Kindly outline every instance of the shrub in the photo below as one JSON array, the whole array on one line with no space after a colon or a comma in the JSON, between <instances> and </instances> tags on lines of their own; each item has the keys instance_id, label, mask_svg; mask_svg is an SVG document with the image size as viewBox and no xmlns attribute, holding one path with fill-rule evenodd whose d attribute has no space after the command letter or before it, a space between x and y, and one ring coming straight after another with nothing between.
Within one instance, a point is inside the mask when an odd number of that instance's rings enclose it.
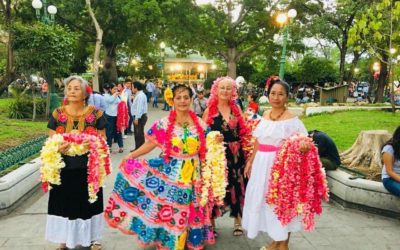
<instances>
[{"instance_id":1,"label":"shrub","mask_svg":"<svg viewBox=\"0 0 400 250\"><path fill-rule=\"evenodd\" d=\"M28 118L32 113L32 109L31 109L29 104L29 100L25 98L20 98L16 99L12 102L11 103L9 107L9 118L18 119Z\"/></svg>"},{"instance_id":2,"label":"shrub","mask_svg":"<svg viewBox=\"0 0 400 250\"><path fill-rule=\"evenodd\" d=\"M13 101L9 106L9 118L17 119L32 118L33 110L33 99L26 96L22 97L24 98L18 98ZM46 109L46 100L42 98L35 98L36 104L36 114L44 114Z\"/></svg>"}]
</instances>

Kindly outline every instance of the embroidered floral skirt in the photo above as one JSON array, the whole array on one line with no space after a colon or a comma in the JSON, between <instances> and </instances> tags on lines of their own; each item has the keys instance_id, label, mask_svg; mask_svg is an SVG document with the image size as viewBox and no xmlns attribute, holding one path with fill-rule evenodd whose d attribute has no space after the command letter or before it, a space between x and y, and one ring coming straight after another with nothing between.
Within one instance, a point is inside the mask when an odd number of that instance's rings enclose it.
<instances>
[{"instance_id":1,"label":"embroidered floral skirt","mask_svg":"<svg viewBox=\"0 0 400 250\"><path fill-rule=\"evenodd\" d=\"M207 218L203 209L196 205L195 190L193 180L188 181L183 178L185 174L182 170L188 165L188 161L195 167L199 160L191 159L172 159L169 164L164 163L162 158L156 158L148 161L142 160L131 160L131 164L121 164L119 173L117 175L114 188L105 211L105 218L109 225L118 229L127 234L137 235L140 246L156 245L160 249L182 249L186 246L191 249L202 249L205 243L214 243L214 238L210 224L205 222ZM194 172L190 173L191 180Z\"/></svg>"}]
</instances>

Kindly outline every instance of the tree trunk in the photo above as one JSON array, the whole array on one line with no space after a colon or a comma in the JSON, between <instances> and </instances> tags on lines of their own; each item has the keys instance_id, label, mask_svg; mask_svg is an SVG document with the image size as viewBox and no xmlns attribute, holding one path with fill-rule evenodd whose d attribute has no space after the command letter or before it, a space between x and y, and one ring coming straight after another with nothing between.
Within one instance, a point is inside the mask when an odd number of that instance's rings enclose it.
<instances>
[{"instance_id":1,"label":"tree trunk","mask_svg":"<svg viewBox=\"0 0 400 250\"><path fill-rule=\"evenodd\" d=\"M353 51L353 55L354 57L351 63L350 71L349 72L348 76L346 80L348 81L352 81L354 77L354 70L356 67L360 58L363 53L362 51L361 53L359 52Z\"/></svg>"},{"instance_id":2,"label":"tree trunk","mask_svg":"<svg viewBox=\"0 0 400 250\"><path fill-rule=\"evenodd\" d=\"M388 56L385 52L385 54L382 54L382 60L379 78L378 80L378 84L375 96L375 100L374 103L383 103L384 101L384 91L388 76L388 64L386 63L388 60Z\"/></svg>"},{"instance_id":3,"label":"tree trunk","mask_svg":"<svg viewBox=\"0 0 400 250\"><path fill-rule=\"evenodd\" d=\"M227 64L228 70L227 75L232 78L235 79L236 77L236 73L237 67L236 62L237 52L236 48L230 48L228 49Z\"/></svg>"},{"instance_id":4,"label":"tree trunk","mask_svg":"<svg viewBox=\"0 0 400 250\"><path fill-rule=\"evenodd\" d=\"M91 2L90 0L86 0L86 5L88 9L89 13L91 17L96 30L96 43L94 55L93 60L94 71L93 74L94 74L93 81L93 90L99 92L100 88L99 87L99 79L98 75L99 67L99 58L102 40L103 35L103 31L100 27L99 23L98 23L91 6Z\"/></svg>"},{"instance_id":5,"label":"tree trunk","mask_svg":"<svg viewBox=\"0 0 400 250\"><path fill-rule=\"evenodd\" d=\"M118 77L117 75L116 62L116 45L114 44L110 45L105 45L106 55L105 54L104 65L105 81L108 82L116 82Z\"/></svg>"},{"instance_id":6,"label":"tree trunk","mask_svg":"<svg viewBox=\"0 0 400 250\"><path fill-rule=\"evenodd\" d=\"M340 61L339 78L339 83L340 85L343 84L345 69L345 59L347 51L347 44L348 36L347 31L344 31L342 35L343 35L341 48L340 49Z\"/></svg>"},{"instance_id":7,"label":"tree trunk","mask_svg":"<svg viewBox=\"0 0 400 250\"><path fill-rule=\"evenodd\" d=\"M378 173L379 175L382 168L381 159L381 148L385 142L389 140L392 135L388 131L384 130L370 130L368 131L361 131L352 147L340 154L342 164L350 168L354 168L367 170L369 177L375 177Z\"/></svg>"},{"instance_id":8,"label":"tree trunk","mask_svg":"<svg viewBox=\"0 0 400 250\"><path fill-rule=\"evenodd\" d=\"M32 96L33 108L32 121L35 121L36 119L37 108L35 94L35 87L32 87Z\"/></svg>"}]
</instances>

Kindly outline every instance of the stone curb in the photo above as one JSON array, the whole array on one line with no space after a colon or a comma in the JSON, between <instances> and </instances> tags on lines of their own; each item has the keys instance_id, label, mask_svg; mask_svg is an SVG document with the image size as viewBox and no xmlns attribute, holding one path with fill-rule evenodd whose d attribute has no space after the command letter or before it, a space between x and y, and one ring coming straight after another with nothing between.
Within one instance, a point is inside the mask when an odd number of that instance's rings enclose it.
<instances>
[{"instance_id":1,"label":"stone curb","mask_svg":"<svg viewBox=\"0 0 400 250\"><path fill-rule=\"evenodd\" d=\"M29 197L29 193L33 192L40 186L39 179L40 175L39 173L39 169L41 162L40 158L37 158L23 165L17 169L4 176L0 178L0 216L8 214L27 198Z\"/></svg>"},{"instance_id":2,"label":"stone curb","mask_svg":"<svg viewBox=\"0 0 400 250\"><path fill-rule=\"evenodd\" d=\"M355 179L353 180L349 179L352 175L340 169L333 171L327 171L327 176L328 184L331 194L331 198L345 207L355 208L364 211L392 217L400 217L400 198L397 197L388 192L383 186L381 182L362 179Z\"/></svg>"}]
</instances>

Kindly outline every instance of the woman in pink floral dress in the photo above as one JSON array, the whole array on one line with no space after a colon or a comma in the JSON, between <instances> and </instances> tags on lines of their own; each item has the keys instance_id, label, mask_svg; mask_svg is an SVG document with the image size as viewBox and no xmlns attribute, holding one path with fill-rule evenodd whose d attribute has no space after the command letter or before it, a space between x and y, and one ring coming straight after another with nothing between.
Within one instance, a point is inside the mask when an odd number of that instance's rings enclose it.
<instances>
[{"instance_id":1,"label":"woman in pink floral dress","mask_svg":"<svg viewBox=\"0 0 400 250\"><path fill-rule=\"evenodd\" d=\"M155 122L148 131L146 135L147 141L139 148L126 157L120 167L120 171L117 175L115 185L105 212L106 220L111 227L115 227L127 234L136 235L141 246L156 245L158 249L174 249L183 250L186 246L191 249L202 249L206 243L214 243L214 238L208 213L199 203L201 184L200 167L205 158L205 135L206 125L190 110L193 96L191 89L183 85L176 85L173 90L173 98L174 110L170 112L168 117L163 118ZM163 151L162 157L157 157L147 161L136 159L157 147Z\"/></svg>"}]
</instances>

